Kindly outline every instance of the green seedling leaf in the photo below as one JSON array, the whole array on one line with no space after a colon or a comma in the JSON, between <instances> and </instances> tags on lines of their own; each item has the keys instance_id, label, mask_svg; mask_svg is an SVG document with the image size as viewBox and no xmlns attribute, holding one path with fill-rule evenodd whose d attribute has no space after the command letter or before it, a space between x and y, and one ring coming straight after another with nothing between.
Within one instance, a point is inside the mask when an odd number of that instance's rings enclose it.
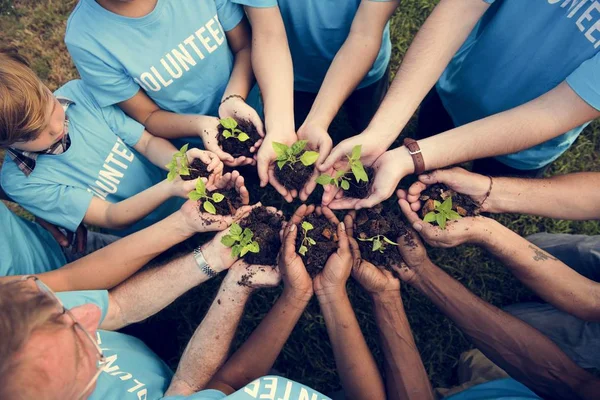
<instances>
[{"instance_id":1,"label":"green seedling leaf","mask_svg":"<svg viewBox=\"0 0 600 400\"><path fill-rule=\"evenodd\" d=\"M328 185L332 183L333 179L330 175L326 174L322 174L316 179L316 183L324 186Z\"/></svg>"},{"instance_id":2,"label":"green seedling leaf","mask_svg":"<svg viewBox=\"0 0 600 400\"><path fill-rule=\"evenodd\" d=\"M225 196L219 193L213 193L212 196L212 200L216 202L217 203L222 202L220 201L224 200Z\"/></svg>"},{"instance_id":3,"label":"green seedling leaf","mask_svg":"<svg viewBox=\"0 0 600 400\"><path fill-rule=\"evenodd\" d=\"M173 181L177 176L178 175L176 171L172 170L170 172L169 170L167 177L168 181Z\"/></svg>"},{"instance_id":4,"label":"green seedling leaf","mask_svg":"<svg viewBox=\"0 0 600 400\"><path fill-rule=\"evenodd\" d=\"M447 220L457 220L462 218L462 216L455 211L453 210L451 210L446 213Z\"/></svg>"},{"instance_id":5,"label":"green seedling leaf","mask_svg":"<svg viewBox=\"0 0 600 400\"><path fill-rule=\"evenodd\" d=\"M335 179L337 180L345 175L346 172L344 171L337 171L335 175Z\"/></svg>"},{"instance_id":6,"label":"green seedling leaf","mask_svg":"<svg viewBox=\"0 0 600 400\"><path fill-rule=\"evenodd\" d=\"M232 247L231 257L234 258L235 258L239 257L242 250L242 246L240 245L236 245Z\"/></svg>"},{"instance_id":7,"label":"green seedling leaf","mask_svg":"<svg viewBox=\"0 0 600 400\"><path fill-rule=\"evenodd\" d=\"M287 159L287 156L286 151L288 150L288 146L284 144L276 142L272 142L272 146L277 156L282 158L283 160Z\"/></svg>"},{"instance_id":8,"label":"green seedling leaf","mask_svg":"<svg viewBox=\"0 0 600 400\"><path fill-rule=\"evenodd\" d=\"M184 144L186 145L183 145L179 151L179 152L181 155L185 155L185 153L187 153L189 146L189 144Z\"/></svg>"},{"instance_id":9,"label":"green seedling leaf","mask_svg":"<svg viewBox=\"0 0 600 400\"><path fill-rule=\"evenodd\" d=\"M277 160L277 164L280 170L284 167L282 166L285 166L286 162L285 160L280 161L282 160L278 161Z\"/></svg>"},{"instance_id":10,"label":"green seedling leaf","mask_svg":"<svg viewBox=\"0 0 600 400\"><path fill-rule=\"evenodd\" d=\"M361 153L362 145L357 145L353 147L351 156L351 160L359 160L361 155Z\"/></svg>"},{"instance_id":11,"label":"green seedling leaf","mask_svg":"<svg viewBox=\"0 0 600 400\"><path fill-rule=\"evenodd\" d=\"M442 213L440 213L435 215L437 224L441 229L445 229L446 223L446 218L444 214Z\"/></svg>"},{"instance_id":12,"label":"green seedling leaf","mask_svg":"<svg viewBox=\"0 0 600 400\"><path fill-rule=\"evenodd\" d=\"M243 247L241 250L240 256L242 257L248 253L249 251L248 247Z\"/></svg>"},{"instance_id":13,"label":"green seedling leaf","mask_svg":"<svg viewBox=\"0 0 600 400\"><path fill-rule=\"evenodd\" d=\"M394 242L387 238L388 237L383 236L383 240L387 243L391 245L398 245L398 243Z\"/></svg>"},{"instance_id":14,"label":"green seedling leaf","mask_svg":"<svg viewBox=\"0 0 600 400\"><path fill-rule=\"evenodd\" d=\"M434 201L434 206L436 209L440 207L441 205L441 203L439 201L435 200Z\"/></svg>"},{"instance_id":15,"label":"green seedling leaf","mask_svg":"<svg viewBox=\"0 0 600 400\"><path fill-rule=\"evenodd\" d=\"M232 132L228 131L229 130L224 130L222 134L223 134L223 138L224 137L227 139L233 137L233 136Z\"/></svg>"},{"instance_id":16,"label":"green seedling leaf","mask_svg":"<svg viewBox=\"0 0 600 400\"><path fill-rule=\"evenodd\" d=\"M430 223L436 221L436 213L432 211L428 213L423 217L424 222L426 222Z\"/></svg>"},{"instance_id":17,"label":"green seedling leaf","mask_svg":"<svg viewBox=\"0 0 600 400\"><path fill-rule=\"evenodd\" d=\"M358 162L352 164L351 168L357 182L362 182L360 181L368 182L368 176L362 164L363 163Z\"/></svg>"},{"instance_id":18,"label":"green seedling leaf","mask_svg":"<svg viewBox=\"0 0 600 400\"><path fill-rule=\"evenodd\" d=\"M448 212L452 210L452 197L448 197L441 205L439 208L444 211Z\"/></svg>"},{"instance_id":19,"label":"green seedling leaf","mask_svg":"<svg viewBox=\"0 0 600 400\"><path fill-rule=\"evenodd\" d=\"M216 213L216 209L214 205L210 202L209 201L205 201L203 204L203 208L209 213L215 215Z\"/></svg>"},{"instance_id":20,"label":"green seedling leaf","mask_svg":"<svg viewBox=\"0 0 600 400\"><path fill-rule=\"evenodd\" d=\"M373 245L372 250L373 252L381 249L382 245L381 241L379 239L375 239L374 241L373 239Z\"/></svg>"},{"instance_id":21,"label":"green seedling leaf","mask_svg":"<svg viewBox=\"0 0 600 400\"><path fill-rule=\"evenodd\" d=\"M349 190L350 186L349 181L348 181L344 179L341 182L341 186L343 190Z\"/></svg>"},{"instance_id":22,"label":"green seedling leaf","mask_svg":"<svg viewBox=\"0 0 600 400\"><path fill-rule=\"evenodd\" d=\"M221 239L221 243L227 247L231 247L236 243L236 239L230 235L226 235Z\"/></svg>"},{"instance_id":23,"label":"green seedling leaf","mask_svg":"<svg viewBox=\"0 0 600 400\"><path fill-rule=\"evenodd\" d=\"M317 242L313 239L309 237L307 237L307 241L311 244L309 245L315 245L316 243Z\"/></svg>"},{"instance_id":24,"label":"green seedling leaf","mask_svg":"<svg viewBox=\"0 0 600 400\"><path fill-rule=\"evenodd\" d=\"M291 155L299 155L306 146L308 142L307 140L300 140L296 142L291 146Z\"/></svg>"},{"instance_id":25,"label":"green seedling leaf","mask_svg":"<svg viewBox=\"0 0 600 400\"><path fill-rule=\"evenodd\" d=\"M244 241L250 242L254 235L252 231L249 228L245 228L243 232L243 236L242 236Z\"/></svg>"},{"instance_id":26,"label":"green seedling leaf","mask_svg":"<svg viewBox=\"0 0 600 400\"><path fill-rule=\"evenodd\" d=\"M195 191L190 191L192 192L188 193L188 197L189 199L194 201L198 201L204 197L199 193Z\"/></svg>"},{"instance_id":27,"label":"green seedling leaf","mask_svg":"<svg viewBox=\"0 0 600 400\"><path fill-rule=\"evenodd\" d=\"M243 231L239 224L235 223L233 223L230 228L230 232L232 235L241 236Z\"/></svg>"},{"instance_id":28,"label":"green seedling leaf","mask_svg":"<svg viewBox=\"0 0 600 400\"><path fill-rule=\"evenodd\" d=\"M223 119L220 120L220 124L225 128L231 130L235 129L238 125L237 121L234 119L230 117Z\"/></svg>"},{"instance_id":29,"label":"green seedling leaf","mask_svg":"<svg viewBox=\"0 0 600 400\"><path fill-rule=\"evenodd\" d=\"M241 142L244 142L250 139L249 135L243 132L242 132L238 135L237 139Z\"/></svg>"},{"instance_id":30,"label":"green seedling leaf","mask_svg":"<svg viewBox=\"0 0 600 400\"><path fill-rule=\"evenodd\" d=\"M307 151L300 157L300 161L301 161L303 165L308 166L314 164L317 160L319 156L319 153L312 151Z\"/></svg>"},{"instance_id":31,"label":"green seedling leaf","mask_svg":"<svg viewBox=\"0 0 600 400\"><path fill-rule=\"evenodd\" d=\"M306 221L304 221L301 226L304 231L309 231L315 228L314 227L311 223L310 223Z\"/></svg>"},{"instance_id":32,"label":"green seedling leaf","mask_svg":"<svg viewBox=\"0 0 600 400\"><path fill-rule=\"evenodd\" d=\"M302 245L302 247L301 245L298 252L303 256L305 256L307 251L308 251L308 248L306 246Z\"/></svg>"},{"instance_id":33,"label":"green seedling leaf","mask_svg":"<svg viewBox=\"0 0 600 400\"><path fill-rule=\"evenodd\" d=\"M205 184L202 179L198 179L196 185L196 192L204 196L206 193L206 189Z\"/></svg>"},{"instance_id":34,"label":"green seedling leaf","mask_svg":"<svg viewBox=\"0 0 600 400\"><path fill-rule=\"evenodd\" d=\"M254 253L258 253L260 250L260 248L258 242L254 241L255 242L249 243L251 244L247 247L250 252Z\"/></svg>"}]
</instances>

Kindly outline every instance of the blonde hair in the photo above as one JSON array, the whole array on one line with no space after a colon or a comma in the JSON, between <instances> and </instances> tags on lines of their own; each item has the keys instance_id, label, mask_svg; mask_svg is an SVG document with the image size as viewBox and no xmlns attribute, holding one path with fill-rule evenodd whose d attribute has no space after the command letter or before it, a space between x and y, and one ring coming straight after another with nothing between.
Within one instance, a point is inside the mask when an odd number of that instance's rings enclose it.
<instances>
[{"instance_id":1,"label":"blonde hair","mask_svg":"<svg viewBox=\"0 0 600 400\"><path fill-rule=\"evenodd\" d=\"M27 59L21 55L13 48L1 48L0 53L0 148L8 147L17 142L24 142L35 140L46 126L47 108L49 97L48 90L42 82L30 68Z\"/></svg>"}]
</instances>

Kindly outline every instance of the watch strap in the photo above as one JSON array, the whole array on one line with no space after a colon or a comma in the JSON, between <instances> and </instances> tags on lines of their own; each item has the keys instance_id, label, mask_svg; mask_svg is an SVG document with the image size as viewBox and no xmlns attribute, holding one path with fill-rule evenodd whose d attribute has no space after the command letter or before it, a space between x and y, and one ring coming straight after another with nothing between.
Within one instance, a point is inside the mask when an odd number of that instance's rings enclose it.
<instances>
[{"instance_id":1,"label":"watch strap","mask_svg":"<svg viewBox=\"0 0 600 400\"><path fill-rule=\"evenodd\" d=\"M193 255L197 264L201 271L211 278L212 278L218 275L218 273L211 268L208 264L201 250L200 246L193 250Z\"/></svg>"},{"instance_id":2,"label":"watch strap","mask_svg":"<svg viewBox=\"0 0 600 400\"><path fill-rule=\"evenodd\" d=\"M420 148L417 141L413 139L409 138L405 138L403 142L404 146L408 149L410 155L411 155L414 165L415 169L414 173L418 175L425 171L425 164L423 156Z\"/></svg>"}]
</instances>

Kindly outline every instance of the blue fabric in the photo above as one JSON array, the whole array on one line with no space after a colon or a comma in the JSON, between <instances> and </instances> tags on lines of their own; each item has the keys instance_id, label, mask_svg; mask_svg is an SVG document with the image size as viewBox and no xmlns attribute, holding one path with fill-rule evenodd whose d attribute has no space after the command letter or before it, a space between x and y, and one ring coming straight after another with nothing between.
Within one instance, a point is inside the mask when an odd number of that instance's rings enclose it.
<instances>
[{"instance_id":1,"label":"blue fabric","mask_svg":"<svg viewBox=\"0 0 600 400\"><path fill-rule=\"evenodd\" d=\"M5 204L0 200L0 276L21 275L39 274L60 268L67 263L61 248L49 232L37 224L19 217L9 210Z\"/></svg>"},{"instance_id":2,"label":"blue fabric","mask_svg":"<svg viewBox=\"0 0 600 400\"><path fill-rule=\"evenodd\" d=\"M113 203L127 199L165 179L167 173L154 165L132 148L142 136L143 126L127 116L116 106L100 108L81 80L69 82L55 93L75 101L67 111L71 144L67 151L59 155L39 155L35 171L27 178L10 159L5 159L1 173L2 186L9 196L32 213L52 223L74 231L82 221L94 195ZM144 219L129 228L114 233L118 235L126 235L148 226L164 218L179 208L185 200L178 198L170 198Z\"/></svg>"},{"instance_id":3,"label":"blue fabric","mask_svg":"<svg viewBox=\"0 0 600 400\"><path fill-rule=\"evenodd\" d=\"M595 108L600 109L600 76L598 52L600 44L600 3L596 2L545 1L499 0L487 0L492 4L443 73L436 87L444 105L454 122L458 126L519 106L542 95L566 80L576 93ZM584 124L554 139L529 149L514 154L497 157L500 161L514 168L525 170L543 167L553 161L569 148L586 125Z\"/></svg>"},{"instance_id":4,"label":"blue fabric","mask_svg":"<svg viewBox=\"0 0 600 400\"><path fill-rule=\"evenodd\" d=\"M489 382L474 386L466 390L446 398L446 400L488 400L492 399L497 400L515 400L542 399L524 385L511 378L506 378Z\"/></svg>"},{"instance_id":5,"label":"blue fabric","mask_svg":"<svg viewBox=\"0 0 600 400\"><path fill-rule=\"evenodd\" d=\"M298 91L317 93L334 58L348 37L353 20L362 0L230 0L235 3L260 8L279 6L285 27L294 68L294 89ZM378 55L371 69L357 88L362 88L372 84L379 80L384 74L391 56L391 43L388 23L384 29L382 44ZM385 2L394 0L370 0Z\"/></svg>"}]
</instances>

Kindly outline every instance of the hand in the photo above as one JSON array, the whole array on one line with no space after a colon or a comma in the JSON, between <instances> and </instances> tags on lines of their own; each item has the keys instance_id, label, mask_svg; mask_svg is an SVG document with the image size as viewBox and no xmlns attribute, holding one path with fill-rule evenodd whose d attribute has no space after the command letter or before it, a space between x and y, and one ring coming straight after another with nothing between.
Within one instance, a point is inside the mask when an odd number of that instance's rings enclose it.
<instances>
[{"instance_id":1,"label":"hand","mask_svg":"<svg viewBox=\"0 0 600 400\"><path fill-rule=\"evenodd\" d=\"M490 178L486 176L470 172L458 167L437 170L426 174L420 175L418 181L411 185L405 198L410 204L413 211L419 211L422 205L420 200L421 192L431 185L438 183L446 184L449 188L457 192L471 197L472 200L481 205L481 211L491 211L492 205L490 199L491 196L486 199L486 196L490 187Z\"/></svg>"},{"instance_id":2,"label":"hand","mask_svg":"<svg viewBox=\"0 0 600 400\"><path fill-rule=\"evenodd\" d=\"M481 236L481 228L490 220L481 216L473 217L466 217L452 221L448 221L444 230L420 219L418 215L412 208L405 198L406 194L399 190L398 193L399 200L398 202L402 211L412 226L423 238L427 243L434 247L451 248L465 243L476 242Z\"/></svg>"},{"instance_id":3,"label":"hand","mask_svg":"<svg viewBox=\"0 0 600 400\"><path fill-rule=\"evenodd\" d=\"M407 283L410 283L419 276L428 265L433 265L430 260L424 247L423 244L414 230L409 228L408 233L397 238L398 248L402 260L399 265L392 265L391 268L397 273L401 280Z\"/></svg>"},{"instance_id":4,"label":"hand","mask_svg":"<svg viewBox=\"0 0 600 400\"><path fill-rule=\"evenodd\" d=\"M207 170L212 174L204 181L207 185L211 184L222 175L223 169L224 168L223 164L219 158L215 153L208 151L201 150L196 148L192 148L186 152L187 159L189 165L196 159L198 159L207 166Z\"/></svg>"},{"instance_id":5,"label":"hand","mask_svg":"<svg viewBox=\"0 0 600 400\"><path fill-rule=\"evenodd\" d=\"M345 224L343 222L338 224L337 230L338 238L338 248L337 252L331 255L327 261L323 271L316 276L313 281L314 291L318 296L336 293L345 292L345 288L347 280L351 273L353 258L350 249L348 236L346 232Z\"/></svg>"},{"instance_id":6,"label":"hand","mask_svg":"<svg viewBox=\"0 0 600 400\"><path fill-rule=\"evenodd\" d=\"M282 135L267 134L256 156L257 164L257 169L260 181L260 187L265 187L269 183L274 187L277 192L281 194L287 202L291 202L294 197L291 192L286 189L277 179L274 172L275 164L274 162L277 156L273 148L273 142L281 143L290 146L298 140L294 132L290 132L290 133Z\"/></svg>"},{"instance_id":7,"label":"hand","mask_svg":"<svg viewBox=\"0 0 600 400\"><path fill-rule=\"evenodd\" d=\"M294 298L303 301L307 301L312 297L313 291L313 283L306 269L302 259L296 252L295 248L297 233L297 224L288 224L283 235L283 245L279 255L278 264L284 284L284 290L288 290Z\"/></svg>"},{"instance_id":8,"label":"hand","mask_svg":"<svg viewBox=\"0 0 600 400\"><path fill-rule=\"evenodd\" d=\"M244 206L239 208L233 216L229 215L227 216L215 215L205 212L201 206L201 202L189 200L181 206L181 210L187 225L190 231L195 233L221 231L227 229L232 223L240 220L247 216L254 207L260 206L260 202L253 206Z\"/></svg>"},{"instance_id":9,"label":"hand","mask_svg":"<svg viewBox=\"0 0 600 400\"><path fill-rule=\"evenodd\" d=\"M35 217L35 221L48 231L59 244L62 247L69 247L73 240L73 235L75 235L76 246L73 252L80 253L85 251L87 243L87 229L83 223L80 224L74 233L69 231L65 235L59 227L39 217Z\"/></svg>"},{"instance_id":10,"label":"hand","mask_svg":"<svg viewBox=\"0 0 600 400\"><path fill-rule=\"evenodd\" d=\"M218 133L219 119L217 118L207 117L209 122L208 123L206 118L201 120L199 128L199 136L203 139L204 146L207 150L215 154L226 165L230 167L252 164L254 159L242 156L242 157L235 158L230 154L223 151L219 145L218 140L219 131Z\"/></svg>"},{"instance_id":11,"label":"hand","mask_svg":"<svg viewBox=\"0 0 600 400\"><path fill-rule=\"evenodd\" d=\"M211 186L207 186L208 191L226 191L235 188L235 191L239 194L242 204L248 205L250 200L248 190L245 185L245 180L236 169L232 172L229 172L222 176Z\"/></svg>"},{"instance_id":12,"label":"hand","mask_svg":"<svg viewBox=\"0 0 600 400\"><path fill-rule=\"evenodd\" d=\"M237 260L229 270L226 278L228 282L231 282L238 286L236 289L240 287L248 291L249 293L257 289L272 287L277 286L281 280L279 266L251 265L242 260Z\"/></svg>"},{"instance_id":13,"label":"hand","mask_svg":"<svg viewBox=\"0 0 600 400\"><path fill-rule=\"evenodd\" d=\"M248 120L255 126L259 134L263 139L265 135L264 130L264 125L260 117L256 111L243 100L234 96L221 104L219 108L219 115L221 119L230 117L239 119ZM244 159L243 164L227 165L231 166L254 164L255 162L254 158L244 157L238 157L238 159ZM250 148L250 152L254 153L258 150L263 140L259 140Z\"/></svg>"},{"instance_id":14,"label":"hand","mask_svg":"<svg viewBox=\"0 0 600 400\"><path fill-rule=\"evenodd\" d=\"M370 208L378 204L391 197L400 181L403 178L414 170L414 166L411 158L407 159L403 154L408 155L404 147L386 152L377 159L373 165L375 172L369 195L364 199L357 199L341 197L336 199L329 204L330 208L335 209L353 209ZM398 151L404 151L404 153L398 153Z\"/></svg>"},{"instance_id":15,"label":"hand","mask_svg":"<svg viewBox=\"0 0 600 400\"><path fill-rule=\"evenodd\" d=\"M305 122L298 131L298 137L299 139L308 141L307 148L310 150L318 152L319 156L315 164L315 168L313 174L301 191L299 197L301 201L306 201L317 185L316 180L320 173L318 168L325 160L331 151L333 143L331 138L327 131L322 127Z\"/></svg>"}]
</instances>

